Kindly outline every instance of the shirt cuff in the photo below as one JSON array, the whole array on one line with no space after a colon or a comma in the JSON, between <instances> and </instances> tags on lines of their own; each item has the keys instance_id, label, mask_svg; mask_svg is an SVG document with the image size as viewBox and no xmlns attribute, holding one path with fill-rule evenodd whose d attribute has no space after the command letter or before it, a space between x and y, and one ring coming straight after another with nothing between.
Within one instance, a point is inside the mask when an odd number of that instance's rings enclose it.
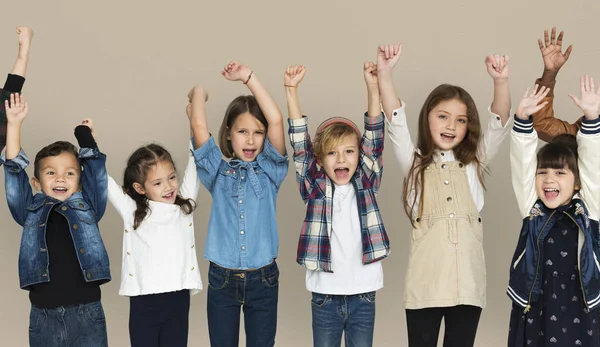
<instances>
[{"instance_id":1,"label":"shirt cuff","mask_svg":"<svg viewBox=\"0 0 600 347\"><path fill-rule=\"evenodd\" d=\"M399 108L393 110L391 120L388 120L388 117L385 117L385 120L388 125L406 126L406 116L405 112L406 104L405 102L401 101L402 106Z\"/></svg>"},{"instance_id":2,"label":"shirt cuff","mask_svg":"<svg viewBox=\"0 0 600 347\"><path fill-rule=\"evenodd\" d=\"M14 172L19 172L25 169L29 165L29 161L24 151L21 149L18 155L14 158L10 160L6 160L6 150L4 149L0 156L0 163L4 163L5 169Z\"/></svg>"},{"instance_id":3,"label":"shirt cuff","mask_svg":"<svg viewBox=\"0 0 600 347\"><path fill-rule=\"evenodd\" d=\"M383 112L377 115L378 116L370 117L368 114L368 112L365 112L364 115L364 122L366 125L375 126L381 123L381 125L383 120L382 118L384 117Z\"/></svg>"},{"instance_id":4,"label":"shirt cuff","mask_svg":"<svg viewBox=\"0 0 600 347\"><path fill-rule=\"evenodd\" d=\"M92 134L91 130L88 126L84 125L80 125L75 128L74 133L77 140L80 148L97 148L97 144Z\"/></svg>"},{"instance_id":5,"label":"shirt cuff","mask_svg":"<svg viewBox=\"0 0 600 347\"><path fill-rule=\"evenodd\" d=\"M589 135L593 135L600 134L600 118L597 118L593 120L588 120L584 117L582 120L582 125L580 131L582 134Z\"/></svg>"},{"instance_id":6,"label":"shirt cuff","mask_svg":"<svg viewBox=\"0 0 600 347\"><path fill-rule=\"evenodd\" d=\"M12 74L8 74L7 77L6 81L4 85L3 90L13 93L20 93L24 84L25 80L25 78L19 75Z\"/></svg>"},{"instance_id":7,"label":"shirt cuff","mask_svg":"<svg viewBox=\"0 0 600 347\"><path fill-rule=\"evenodd\" d=\"M491 110L491 105L489 105L487 109L489 115L491 116L490 123L492 129L500 129L509 127L510 121L510 117L509 119L503 127L502 122L502 118ZM508 114L512 114L512 110L510 110Z\"/></svg>"},{"instance_id":8,"label":"shirt cuff","mask_svg":"<svg viewBox=\"0 0 600 347\"><path fill-rule=\"evenodd\" d=\"M527 134L533 133L534 128L533 127L533 118L531 115L528 120L523 120L519 118L515 115L514 118L514 123L513 130L518 133L522 133Z\"/></svg>"}]
</instances>

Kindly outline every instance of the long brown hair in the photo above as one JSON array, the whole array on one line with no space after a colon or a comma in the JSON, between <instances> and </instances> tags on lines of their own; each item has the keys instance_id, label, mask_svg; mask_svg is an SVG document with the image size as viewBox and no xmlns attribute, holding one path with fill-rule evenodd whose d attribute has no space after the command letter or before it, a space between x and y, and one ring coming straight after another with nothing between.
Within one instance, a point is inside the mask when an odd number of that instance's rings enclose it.
<instances>
[{"instance_id":1,"label":"long brown hair","mask_svg":"<svg viewBox=\"0 0 600 347\"><path fill-rule=\"evenodd\" d=\"M129 157L124 174L123 187L124 192L134 200L136 204L136 209L134 213L134 222L133 229L137 229L148 213L149 209L148 200L146 196L138 193L133 187L134 183L143 184L146 180L147 174L151 168L161 162L171 163L175 169L174 162L169 152L161 146L156 144L150 144L139 148ZM191 214L194 210L196 206L194 200L182 198L178 193L175 202L185 214Z\"/></svg>"},{"instance_id":2,"label":"long brown hair","mask_svg":"<svg viewBox=\"0 0 600 347\"><path fill-rule=\"evenodd\" d=\"M425 170L433 161L434 150L436 149L429 127L429 114L436 106L442 102L455 99L463 103L467 109L467 132L464 139L452 150L456 160L466 165L476 162L479 181L485 187L483 177L485 170L478 156L478 146L481 136L481 126L476 106L470 94L461 87L447 84L441 84L430 93L422 107L419 117L419 121L417 146L418 151L415 151L412 165L407 176L405 177L402 198L405 212L411 221L413 227L415 226L413 218L417 201L419 196L417 217L422 215L423 203L424 176Z\"/></svg>"},{"instance_id":3,"label":"long brown hair","mask_svg":"<svg viewBox=\"0 0 600 347\"><path fill-rule=\"evenodd\" d=\"M230 131L237 118L242 114L249 113L255 117L265 128L265 133L268 133L268 122L261 109L260 108L256 99L253 95L243 95L235 98L227 107L219 132L219 136L218 143L224 157L229 158L233 158L235 155L231 142L228 138L230 135Z\"/></svg>"}]
</instances>

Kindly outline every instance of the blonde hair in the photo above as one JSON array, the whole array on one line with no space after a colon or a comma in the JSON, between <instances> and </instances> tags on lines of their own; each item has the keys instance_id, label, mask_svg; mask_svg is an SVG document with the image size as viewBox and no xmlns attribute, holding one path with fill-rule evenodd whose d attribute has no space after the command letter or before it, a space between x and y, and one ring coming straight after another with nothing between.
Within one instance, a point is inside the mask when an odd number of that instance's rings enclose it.
<instances>
[{"instance_id":1,"label":"blonde hair","mask_svg":"<svg viewBox=\"0 0 600 347\"><path fill-rule=\"evenodd\" d=\"M316 135L313 146L313 151L317 158L317 159L322 160L326 155L328 151L342 143L346 142L348 138L354 137L357 139L357 143L360 143L360 137L357 133L355 128L345 123L335 123L330 125L329 125Z\"/></svg>"}]
</instances>

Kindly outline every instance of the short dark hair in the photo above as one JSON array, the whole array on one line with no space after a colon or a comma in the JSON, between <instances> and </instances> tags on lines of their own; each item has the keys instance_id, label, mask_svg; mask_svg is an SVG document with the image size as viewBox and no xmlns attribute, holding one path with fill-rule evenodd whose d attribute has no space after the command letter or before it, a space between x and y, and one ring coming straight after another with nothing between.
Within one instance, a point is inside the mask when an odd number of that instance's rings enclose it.
<instances>
[{"instance_id":1,"label":"short dark hair","mask_svg":"<svg viewBox=\"0 0 600 347\"><path fill-rule=\"evenodd\" d=\"M49 157L58 156L63 153L71 154L76 158L78 158L78 150L76 146L71 143L67 141L58 141L46 146L39 151L36 155L34 162L34 177L39 180L39 169L40 169L39 165L41 160Z\"/></svg>"},{"instance_id":2,"label":"short dark hair","mask_svg":"<svg viewBox=\"0 0 600 347\"><path fill-rule=\"evenodd\" d=\"M575 184L580 186L580 179L578 165L578 147L575 135L565 134L560 135L556 136L547 144L542 147L537 154L537 169L560 169L567 168L575 175Z\"/></svg>"},{"instance_id":3,"label":"short dark hair","mask_svg":"<svg viewBox=\"0 0 600 347\"><path fill-rule=\"evenodd\" d=\"M231 142L227 137L230 136L229 132L232 126L240 115L247 112L251 114L262 123L265 128L265 131L268 131L268 123L254 96L252 95L244 95L236 98L230 103L225 113L225 115L219 131L219 139L218 144L223 155L227 158L234 158L234 153Z\"/></svg>"}]
</instances>

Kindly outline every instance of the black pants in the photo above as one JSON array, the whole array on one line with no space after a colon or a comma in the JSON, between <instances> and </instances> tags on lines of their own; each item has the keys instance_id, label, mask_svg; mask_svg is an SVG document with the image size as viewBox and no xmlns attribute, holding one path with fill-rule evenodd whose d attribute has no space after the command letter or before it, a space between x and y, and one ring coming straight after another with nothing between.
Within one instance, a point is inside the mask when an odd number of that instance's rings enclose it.
<instances>
[{"instance_id":1,"label":"black pants","mask_svg":"<svg viewBox=\"0 0 600 347\"><path fill-rule=\"evenodd\" d=\"M132 347L186 347L188 339L190 299L190 293L188 289L180 291L148 295L130 297L130 314L129 323L130 341Z\"/></svg>"},{"instance_id":2,"label":"black pants","mask_svg":"<svg viewBox=\"0 0 600 347\"><path fill-rule=\"evenodd\" d=\"M444 347L473 347L480 317L482 310L480 307L465 305L459 305L451 307L431 308L412 310L407 309L406 311L409 347L436 347L442 318L445 324Z\"/></svg>"}]
</instances>

